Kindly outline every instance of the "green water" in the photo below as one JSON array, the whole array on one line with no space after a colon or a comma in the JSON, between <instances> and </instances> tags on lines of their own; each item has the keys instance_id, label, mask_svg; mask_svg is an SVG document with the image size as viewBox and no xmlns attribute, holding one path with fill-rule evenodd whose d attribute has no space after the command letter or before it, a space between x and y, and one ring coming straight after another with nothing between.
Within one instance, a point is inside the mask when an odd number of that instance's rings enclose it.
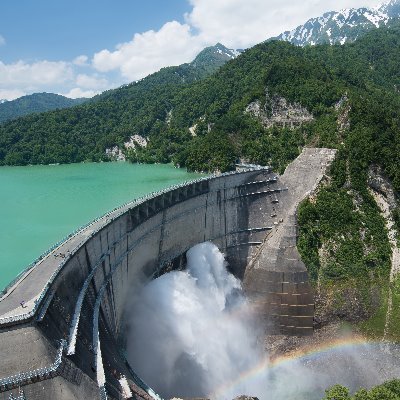
<instances>
[{"instance_id":1,"label":"green water","mask_svg":"<svg viewBox=\"0 0 400 400\"><path fill-rule=\"evenodd\" d=\"M197 178L199 174L188 174L185 170L173 168L169 165L134 165L127 163L101 163L97 164L80 164L49 166L11 167L0 167L0 289L4 287L22 270L49 247L77 228L110 210L124 203L148 193L186 180Z\"/></svg>"}]
</instances>

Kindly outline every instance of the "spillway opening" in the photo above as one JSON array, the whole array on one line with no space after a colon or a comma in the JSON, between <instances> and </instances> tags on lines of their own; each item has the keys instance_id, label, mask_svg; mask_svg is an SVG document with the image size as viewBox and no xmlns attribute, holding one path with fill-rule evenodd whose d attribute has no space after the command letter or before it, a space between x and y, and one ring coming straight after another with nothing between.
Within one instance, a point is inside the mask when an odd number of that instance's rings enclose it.
<instances>
[{"instance_id":1,"label":"spillway opening","mask_svg":"<svg viewBox=\"0 0 400 400\"><path fill-rule=\"evenodd\" d=\"M225 383L232 382L254 366L262 362L263 354L261 335L257 334L257 325L250 310L250 306L243 294L240 281L228 272L226 262L222 253L211 243L204 243L196 246L187 252L187 265L185 271L173 271L165 274L146 285L138 295L132 298L128 323L127 348L128 359L133 368L142 379L164 398L181 397L218 397L218 392ZM247 385L231 393L249 393L256 396L259 392Z\"/></svg>"},{"instance_id":2,"label":"spillway opening","mask_svg":"<svg viewBox=\"0 0 400 400\"><path fill-rule=\"evenodd\" d=\"M311 346L303 352L293 352L271 361L265 351L265 333L241 287L241 282L229 272L224 256L213 243L201 243L186 253L186 269L169 271L149 283L130 297L127 309L126 352L128 361L137 374L164 399L177 397L188 398L232 399L240 395L256 396L261 400L303 399L307 400L322 399L326 388L338 383L350 387L354 392L361 387L370 387L400 375L400 348L396 345L391 345L389 352L382 352L382 344L347 338L337 339Z\"/></svg>"}]
</instances>

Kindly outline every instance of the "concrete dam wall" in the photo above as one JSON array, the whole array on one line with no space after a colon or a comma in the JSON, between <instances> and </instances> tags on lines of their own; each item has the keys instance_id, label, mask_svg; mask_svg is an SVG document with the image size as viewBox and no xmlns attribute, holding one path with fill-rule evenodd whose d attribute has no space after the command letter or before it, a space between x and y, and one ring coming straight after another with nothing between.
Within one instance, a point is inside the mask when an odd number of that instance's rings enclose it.
<instances>
[{"instance_id":1,"label":"concrete dam wall","mask_svg":"<svg viewBox=\"0 0 400 400\"><path fill-rule=\"evenodd\" d=\"M296 249L297 230L296 213L298 203L317 187L334 155L334 151L325 149L305 149L280 178L269 168L259 168L202 179L177 186L125 205L94 221L69 237L27 270L3 292L0 303L0 398L13 399L111 399L134 398L148 399L157 397L131 368L124 356L125 307L130 294L144 284L168 271L185 267L185 252L193 246L204 241L212 241L225 253L231 272L243 280L245 289L272 333L283 333L299 335L312 334L313 314L313 297L306 269Z\"/></svg>"}]
</instances>

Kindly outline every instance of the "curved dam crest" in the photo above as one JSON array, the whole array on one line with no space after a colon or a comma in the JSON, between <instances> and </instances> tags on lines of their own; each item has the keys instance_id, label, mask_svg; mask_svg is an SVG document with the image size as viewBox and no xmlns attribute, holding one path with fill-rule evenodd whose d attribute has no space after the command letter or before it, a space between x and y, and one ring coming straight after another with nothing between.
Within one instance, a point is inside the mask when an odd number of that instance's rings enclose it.
<instances>
[{"instance_id":1,"label":"curved dam crest","mask_svg":"<svg viewBox=\"0 0 400 400\"><path fill-rule=\"evenodd\" d=\"M185 254L188 249L201 242L212 241L226 256L231 272L243 281L245 289L263 319L269 332L303 335L312 334L313 298L306 267L302 262L296 248L297 233L296 212L298 204L317 187L335 156L335 150L308 148L289 166L281 177L268 168L258 168L201 179L165 190L119 208L94 221L82 230L77 232L19 278L0 298L0 392L16 397L20 387L27 399L116 399L133 397L147 399L158 397L133 371L124 356L124 311L129 293L154 278L168 271L185 268Z\"/></svg>"}]
</instances>

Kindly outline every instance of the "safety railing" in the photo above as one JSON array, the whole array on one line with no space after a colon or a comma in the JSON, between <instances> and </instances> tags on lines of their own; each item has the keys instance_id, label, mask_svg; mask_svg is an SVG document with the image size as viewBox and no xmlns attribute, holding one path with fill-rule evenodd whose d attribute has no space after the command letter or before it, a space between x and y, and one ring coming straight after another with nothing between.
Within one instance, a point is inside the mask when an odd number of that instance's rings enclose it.
<instances>
[{"instance_id":1,"label":"safety railing","mask_svg":"<svg viewBox=\"0 0 400 400\"><path fill-rule=\"evenodd\" d=\"M16 396L15 396L11 393L9 397L8 396L8 400L26 400L25 394L24 394L23 390L20 390L18 395Z\"/></svg>"},{"instance_id":2,"label":"safety railing","mask_svg":"<svg viewBox=\"0 0 400 400\"><path fill-rule=\"evenodd\" d=\"M119 206L77 229L60 241L58 242L40 256L13 280L0 294L1 297L26 274L36 266L53 251L75 236L83 232L84 230L102 220L104 220L104 224L87 236L74 247L72 251L68 252L66 257L56 270L52 274L47 283L34 303L34 307L29 311L25 313L2 318L0 318L0 325L17 323L32 318L38 310L43 300L46 296L56 277L75 252L86 242L94 236L106 225L112 222L118 218L128 210L171 191L183 188L195 184L234 175L259 171L271 171L270 167L264 167L260 166L241 172L233 171L218 175L214 174L210 176L200 178L173 185L167 188L153 192Z\"/></svg>"},{"instance_id":3,"label":"safety railing","mask_svg":"<svg viewBox=\"0 0 400 400\"><path fill-rule=\"evenodd\" d=\"M106 393L106 388L103 386L99 388L99 392L100 400L108 400L107 391Z\"/></svg>"},{"instance_id":4,"label":"safety railing","mask_svg":"<svg viewBox=\"0 0 400 400\"><path fill-rule=\"evenodd\" d=\"M62 363L62 355L64 350L66 346L66 340L61 340L59 348L58 348L56 357L53 363L49 366L25 372L21 372L15 375L8 377L0 379L0 392L2 392L16 388L30 383L33 381L40 381L51 378L57 373Z\"/></svg>"},{"instance_id":5,"label":"safety railing","mask_svg":"<svg viewBox=\"0 0 400 400\"><path fill-rule=\"evenodd\" d=\"M76 340L82 305L89 285L103 260L111 254L111 248L105 253L104 253L92 268L90 273L85 280L78 296L70 326L68 342L68 347L67 354L71 355L75 353ZM132 252L135 247L139 244L149 235L160 228L161 224L154 227L132 243L126 251L115 261L115 265L111 272L114 273L115 271L125 258L128 253ZM173 260L183 252L189 250L191 246L190 246L166 260L164 260L160 263L160 267L155 272L153 276L157 276L164 265ZM226 235L237 234L244 232L262 231L267 230L272 230L272 227L258 227L240 231L232 231ZM187 210L180 214L174 216L173 218L163 222L164 223L170 222L173 220L191 212L200 210L206 206L204 205L191 210ZM212 241L219 239L223 236L222 235L208 239ZM225 199L225 201L236 199L236 196ZM208 202L207 205L209 206L214 204L214 202ZM122 241L126 235L121 237ZM251 244L255 245L258 243L253 243Z\"/></svg>"}]
</instances>

